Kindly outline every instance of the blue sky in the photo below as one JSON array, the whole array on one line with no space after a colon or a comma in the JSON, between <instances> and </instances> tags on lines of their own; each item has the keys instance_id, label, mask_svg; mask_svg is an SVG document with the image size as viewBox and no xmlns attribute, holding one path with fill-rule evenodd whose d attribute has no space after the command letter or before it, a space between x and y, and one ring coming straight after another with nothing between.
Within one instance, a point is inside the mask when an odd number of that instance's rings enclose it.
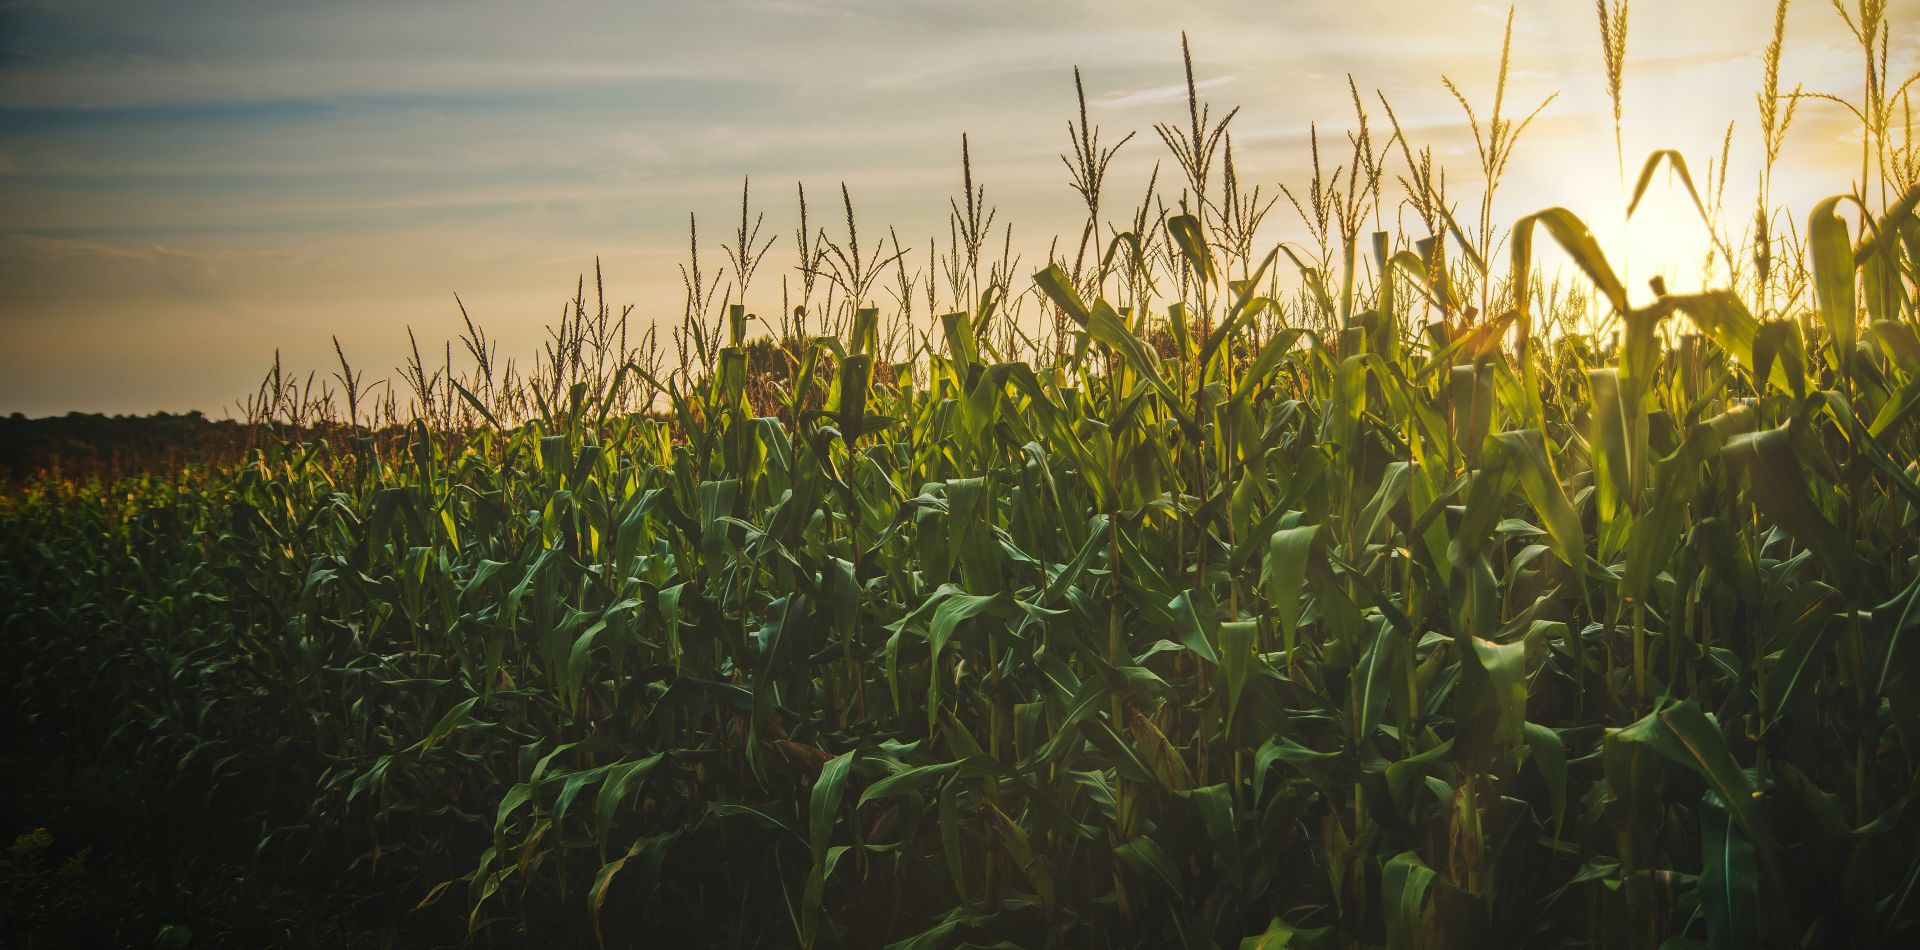
<instances>
[{"instance_id":1,"label":"blue sky","mask_svg":"<svg viewBox=\"0 0 1920 950\"><path fill-rule=\"evenodd\" d=\"M1506 7L1451 0L1340 3L906 2L763 0L613 4L0 1L0 412L222 410L250 389L278 347L291 366L327 367L333 335L374 372L399 364L408 326L437 341L458 327L455 291L511 352L529 353L582 270L603 259L611 296L646 315L677 316L688 212L701 215L703 251L714 265L745 174L777 243L764 273L790 272L794 182L804 182L821 211L845 181L868 234L893 224L920 259L959 188L959 135L970 134L976 173L1031 262L1078 223L1060 160L1076 64L1085 72L1093 116L1111 140L1139 131L1114 164L1113 202L1131 201L1164 151L1150 127L1181 115L1179 31L1190 33L1205 97L1245 108L1232 127L1244 181L1302 183L1309 122L1337 142L1351 119L1345 75L1382 94L1459 181L1471 177L1470 136L1439 78L1448 74L1478 99L1490 94ZM1754 103L1772 4L1728 1L1646 4L1633 12L1627 84L1628 164L1655 148L1678 147L1701 169L1736 119L1732 205L1741 209L1756 166ZM1510 97L1526 104L1560 93L1521 146L1500 205L1505 219L1560 202L1600 223L1620 205L1592 6L1579 0L1519 5ZM1803 216L1807 198L1848 189L1858 160L1838 107L1802 106L1779 191ZM1858 83L1857 59L1828 4L1799 0L1790 19L1785 84L1850 94ZM1300 239L1301 226L1279 208L1262 241ZM777 277L757 279L751 305L777 307ZM1918 23L1916 0L1894 2L1894 23Z\"/></svg>"}]
</instances>

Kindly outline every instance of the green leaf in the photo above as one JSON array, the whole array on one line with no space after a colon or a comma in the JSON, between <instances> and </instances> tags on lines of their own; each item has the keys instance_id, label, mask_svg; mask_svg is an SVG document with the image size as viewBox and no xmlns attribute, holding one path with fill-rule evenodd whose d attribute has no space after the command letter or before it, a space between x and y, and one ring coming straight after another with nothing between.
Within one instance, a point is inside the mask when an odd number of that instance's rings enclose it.
<instances>
[{"instance_id":1,"label":"green leaf","mask_svg":"<svg viewBox=\"0 0 1920 950\"><path fill-rule=\"evenodd\" d=\"M1842 588L1860 589L1869 576L1856 557L1844 534L1823 514L1813 500L1802 473L1788 424L1772 429L1732 436L1721 452L1746 474L1756 506L1795 539L1808 547L1824 565L1831 580Z\"/></svg>"},{"instance_id":2,"label":"green leaf","mask_svg":"<svg viewBox=\"0 0 1920 950\"><path fill-rule=\"evenodd\" d=\"M1651 503L1641 518L1632 525L1627 548L1626 591L1636 602L1643 603L1649 598L1657 575L1669 565L1669 559L1680 543L1692 497L1707 463L1719 448L1719 436L1712 426L1702 425L1690 430L1684 443L1671 455L1656 463Z\"/></svg>"},{"instance_id":3,"label":"green leaf","mask_svg":"<svg viewBox=\"0 0 1920 950\"><path fill-rule=\"evenodd\" d=\"M1221 659L1214 644L1219 638L1215 606L1205 592L1200 590L1189 590L1176 595L1167 605L1176 623L1176 632L1183 646L1210 664L1219 665Z\"/></svg>"},{"instance_id":4,"label":"green leaf","mask_svg":"<svg viewBox=\"0 0 1920 950\"><path fill-rule=\"evenodd\" d=\"M457 705L444 714L420 741L408 748L406 752L414 754L422 754L441 742L458 729L475 722L470 712L480 697L472 697Z\"/></svg>"},{"instance_id":5,"label":"green leaf","mask_svg":"<svg viewBox=\"0 0 1920 950\"><path fill-rule=\"evenodd\" d=\"M1186 897L1179 872L1165 853L1151 838L1142 835L1115 847L1114 853L1131 872L1163 889L1174 901L1184 901Z\"/></svg>"},{"instance_id":6,"label":"green leaf","mask_svg":"<svg viewBox=\"0 0 1920 950\"><path fill-rule=\"evenodd\" d=\"M1080 327L1087 327L1091 321L1091 312L1074 287L1071 279L1058 263L1050 263L1047 268L1034 274L1034 281L1053 302Z\"/></svg>"},{"instance_id":7,"label":"green leaf","mask_svg":"<svg viewBox=\"0 0 1920 950\"><path fill-rule=\"evenodd\" d=\"M1210 248L1198 219L1191 215L1182 214L1169 218L1166 227L1187 265L1199 283L1211 285L1218 281Z\"/></svg>"},{"instance_id":8,"label":"green leaf","mask_svg":"<svg viewBox=\"0 0 1920 950\"><path fill-rule=\"evenodd\" d=\"M1373 737L1384 713L1388 688L1393 679L1390 670L1399 654L1393 638L1395 627L1384 616L1369 616L1366 621L1373 629L1367 648L1354 672L1354 687L1361 698L1360 719L1354 727L1354 736L1358 742L1365 743Z\"/></svg>"},{"instance_id":9,"label":"green leaf","mask_svg":"<svg viewBox=\"0 0 1920 950\"><path fill-rule=\"evenodd\" d=\"M1233 281L1234 299L1229 310L1211 336L1205 341L1196 360L1199 371L1196 385L1204 385L1209 376L1215 355L1231 336L1271 304L1258 294L1258 288L1277 257L1278 250L1269 253L1253 273L1243 280Z\"/></svg>"},{"instance_id":10,"label":"green leaf","mask_svg":"<svg viewBox=\"0 0 1920 950\"><path fill-rule=\"evenodd\" d=\"M1639 491L1634 454L1633 421L1629 415L1642 416L1639 405L1629 406L1618 368L1603 368L1589 371L1589 387L1592 397L1589 442L1592 454L1591 466L1601 522L1610 523L1630 508Z\"/></svg>"},{"instance_id":11,"label":"green leaf","mask_svg":"<svg viewBox=\"0 0 1920 950\"><path fill-rule=\"evenodd\" d=\"M1810 215L1808 231L1808 251L1812 264L1814 289L1820 312L1833 343L1832 364L1845 375L1850 374L1857 336L1858 315L1854 256L1845 221L1835 213L1840 202L1854 200L1847 196L1834 196L1819 202Z\"/></svg>"},{"instance_id":12,"label":"green leaf","mask_svg":"<svg viewBox=\"0 0 1920 950\"><path fill-rule=\"evenodd\" d=\"M1526 736L1527 683L1525 666L1526 642L1501 643L1470 636L1461 667L1463 681L1459 698L1459 732L1455 740L1462 766L1477 772L1496 771L1516 761Z\"/></svg>"},{"instance_id":13,"label":"green leaf","mask_svg":"<svg viewBox=\"0 0 1920 950\"><path fill-rule=\"evenodd\" d=\"M1276 917L1270 921L1268 928L1260 934L1244 938L1239 945L1239 950L1314 950L1332 945L1333 932L1329 927L1302 929L1294 927Z\"/></svg>"},{"instance_id":14,"label":"green leaf","mask_svg":"<svg viewBox=\"0 0 1920 950\"><path fill-rule=\"evenodd\" d=\"M1091 310L1087 330L1092 338L1113 350L1165 400L1165 408L1181 421L1183 427L1192 432L1196 428L1181 408L1181 400L1160 373L1158 361L1146 344L1131 332L1118 314L1104 301L1096 301Z\"/></svg>"},{"instance_id":15,"label":"green leaf","mask_svg":"<svg viewBox=\"0 0 1920 950\"><path fill-rule=\"evenodd\" d=\"M1228 694L1227 721L1230 727L1234 723L1250 673L1258 661L1255 655L1259 624L1255 621L1230 621L1219 625L1220 665L1226 677Z\"/></svg>"},{"instance_id":16,"label":"green leaf","mask_svg":"<svg viewBox=\"0 0 1920 950\"><path fill-rule=\"evenodd\" d=\"M1491 441L1500 448L1504 463L1511 466L1523 495L1543 520L1552 539L1555 553L1581 577L1585 564L1585 536L1578 516L1560 484L1542 433L1537 428L1499 433Z\"/></svg>"},{"instance_id":17,"label":"green leaf","mask_svg":"<svg viewBox=\"0 0 1920 950\"><path fill-rule=\"evenodd\" d=\"M1381 870L1381 896L1384 903L1388 950L1414 950L1435 944L1424 923L1424 912L1427 893L1437 874L1409 850L1388 860Z\"/></svg>"},{"instance_id":18,"label":"green leaf","mask_svg":"<svg viewBox=\"0 0 1920 950\"><path fill-rule=\"evenodd\" d=\"M1734 950L1762 945L1763 928L1766 917L1760 894L1759 875L1754 847L1736 825L1731 815L1710 797L1701 814L1702 869L1697 890L1705 913L1709 948L1716 950Z\"/></svg>"},{"instance_id":19,"label":"green leaf","mask_svg":"<svg viewBox=\"0 0 1920 950\"><path fill-rule=\"evenodd\" d=\"M636 857L641 857L645 883L650 884L656 880L672 843L684 832L680 828L668 833L635 840L623 856L602 865L587 893L590 913L597 939L604 945L604 935L601 930L601 915L607 893L616 875Z\"/></svg>"},{"instance_id":20,"label":"green leaf","mask_svg":"<svg viewBox=\"0 0 1920 950\"><path fill-rule=\"evenodd\" d=\"M1529 722L1524 726L1529 756L1539 770L1547 787L1552 808L1553 834L1556 839L1560 836L1567 801L1568 777L1565 744L1558 733L1542 725Z\"/></svg>"},{"instance_id":21,"label":"green leaf","mask_svg":"<svg viewBox=\"0 0 1920 950\"><path fill-rule=\"evenodd\" d=\"M1358 781L1359 773L1349 758L1340 752L1314 750L1301 745L1292 738L1269 738L1254 755L1254 792L1256 801L1264 801L1266 774L1275 763L1285 764L1306 777L1330 796Z\"/></svg>"},{"instance_id":22,"label":"green leaf","mask_svg":"<svg viewBox=\"0 0 1920 950\"><path fill-rule=\"evenodd\" d=\"M1775 840L1761 814L1756 787L1750 775L1735 762L1720 733L1692 700L1685 700L1658 709L1630 725L1614 731L1606 738L1607 769L1610 783L1620 790L1630 786L1624 754L1631 748L1646 748L1695 773L1730 811L1748 839L1759 847L1764 857L1777 852Z\"/></svg>"},{"instance_id":23,"label":"green leaf","mask_svg":"<svg viewBox=\"0 0 1920 950\"><path fill-rule=\"evenodd\" d=\"M1154 723L1136 709L1131 712L1131 730L1140 755L1150 766L1153 774L1168 788L1175 791L1191 788L1194 784L1191 770L1179 750Z\"/></svg>"},{"instance_id":24,"label":"green leaf","mask_svg":"<svg viewBox=\"0 0 1920 950\"><path fill-rule=\"evenodd\" d=\"M1302 612L1307 575L1319 526L1315 524L1276 530L1269 539L1268 553L1263 572L1270 603L1282 625L1286 655L1292 659L1296 633Z\"/></svg>"},{"instance_id":25,"label":"green leaf","mask_svg":"<svg viewBox=\"0 0 1920 950\"><path fill-rule=\"evenodd\" d=\"M814 863L808 877L802 908L802 941L811 947L819 936L823 913L825 885L830 868L829 860L833 828L855 753L850 750L829 760L822 768L812 787L809 810L809 841Z\"/></svg>"},{"instance_id":26,"label":"green leaf","mask_svg":"<svg viewBox=\"0 0 1920 950\"><path fill-rule=\"evenodd\" d=\"M596 794L595 811L596 842L604 860L607 837L615 814L629 793L629 786L641 780L658 766L664 757L664 753L656 753L643 759L611 767Z\"/></svg>"},{"instance_id":27,"label":"green leaf","mask_svg":"<svg viewBox=\"0 0 1920 950\"><path fill-rule=\"evenodd\" d=\"M904 769L870 784L861 795L857 805L863 807L872 801L919 792L937 783L960 768L963 762L956 760L947 762Z\"/></svg>"},{"instance_id":28,"label":"green leaf","mask_svg":"<svg viewBox=\"0 0 1920 950\"><path fill-rule=\"evenodd\" d=\"M1616 311L1624 314L1629 310L1625 288L1612 269L1598 243L1581 220L1565 208L1553 207L1519 219L1514 226L1511 239L1513 270L1517 307L1523 316L1528 312L1529 305L1527 288L1531 286L1532 238L1535 224L1543 226L1574 262L1591 280Z\"/></svg>"},{"instance_id":29,"label":"green leaf","mask_svg":"<svg viewBox=\"0 0 1920 950\"><path fill-rule=\"evenodd\" d=\"M1664 161L1670 164L1685 188L1703 222L1711 228L1712 220L1700 198L1688 171L1687 165L1681 153L1671 148L1653 151L1646 160L1634 186L1627 211L1627 217L1631 217L1645 193L1658 166Z\"/></svg>"},{"instance_id":30,"label":"green leaf","mask_svg":"<svg viewBox=\"0 0 1920 950\"><path fill-rule=\"evenodd\" d=\"M985 807L995 820L995 827L1000 831L1000 840L1040 899L1045 915L1050 918L1054 915L1058 902L1054 873L1046 857L1032 846L1027 832L996 805L988 802Z\"/></svg>"}]
</instances>

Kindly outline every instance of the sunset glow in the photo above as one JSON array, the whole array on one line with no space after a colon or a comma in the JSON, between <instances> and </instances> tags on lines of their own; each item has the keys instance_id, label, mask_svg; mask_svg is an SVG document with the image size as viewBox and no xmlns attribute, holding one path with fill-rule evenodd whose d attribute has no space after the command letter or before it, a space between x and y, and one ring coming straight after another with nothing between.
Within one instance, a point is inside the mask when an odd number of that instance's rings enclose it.
<instances>
[{"instance_id":1,"label":"sunset glow","mask_svg":"<svg viewBox=\"0 0 1920 950\"><path fill-rule=\"evenodd\" d=\"M140 4L87 1L0 5L0 347L0 411L230 409L279 350L289 366L329 366L333 335L370 367L399 366L408 325L436 340L460 327L455 292L511 353L529 356L578 275L602 260L611 295L647 320L678 315L688 213L699 215L704 252L715 258L746 175L777 243L767 273L794 274L795 181L825 209L845 181L868 228L894 227L916 261L946 235L947 196L960 192L959 140L969 134L976 172L1026 264L1038 267L1054 234L1072 232L1077 211L1060 161L1077 65L1107 142L1136 132L1116 163L1110 203L1132 202L1165 152L1151 126L1181 118L1180 32L1190 36L1202 95L1220 111L1241 106L1232 126L1239 175L1268 194L1307 183L1309 123L1317 123L1330 165L1344 162L1351 73L1381 133L1384 95L1417 146L1431 145L1463 210L1477 201L1472 138L1442 76L1487 107L1506 9L1462 0L1415 4L1374 0L1291 11L1280 21L1268 5L839 3L594 4L535 16L516 4ZM1669 4L1629 48L1624 98L1626 176L1655 148L1678 148L1701 178L1732 120L1735 148L1723 222L1732 241L1752 218L1756 88L1770 24L1743 2ZM1558 94L1520 142L1497 201L1496 222L1556 203L1571 206L1619 254L1622 196L1590 8L1537 2L1517 9L1509 110ZM1858 175L1845 110L1812 100L1801 105L1773 197L1797 207ZM1632 225L1628 273L1669 269L1672 286L1692 286L1704 235L1689 201L1662 173ZM1857 67L1822 4L1794 6L1782 70L1809 90L1845 92L1858 86ZM1261 241L1304 241L1305 229L1284 201L1263 225ZM776 308L778 278L764 278L749 305ZM1403 168L1396 147L1386 183L1392 220Z\"/></svg>"}]
</instances>

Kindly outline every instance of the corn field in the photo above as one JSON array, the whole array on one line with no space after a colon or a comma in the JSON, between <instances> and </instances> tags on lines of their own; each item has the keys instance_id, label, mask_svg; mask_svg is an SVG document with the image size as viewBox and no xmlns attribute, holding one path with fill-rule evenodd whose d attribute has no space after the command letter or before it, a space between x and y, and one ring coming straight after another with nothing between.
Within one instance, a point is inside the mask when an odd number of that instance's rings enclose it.
<instances>
[{"instance_id":1,"label":"corn field","mask_svg":"<svg viewBox=\"0 0 1920 950\"><path fill-rule=\"evenodd\" d=\"M749 281L767 250L745 190L723 298L694 238L685 319L662 340L582 290L529 371L496 370L496 347L478 326L373 398L344 357L331 389L274 370L249 407L283 432L232 464L103 482L40 480L0 501L0 642L13 735L157 763L236 808L264 854L384 884L448 943L767 946L1618 947L1909 946L1920 939L1920 687L1920 218L1906 86L1884 72L1884 4L1847 15L1865 53L1861 183L1799 215L1761 203L1742 232L1726 226L1724 155L1697 184L1677 152L1648 158L1632 200L1661 172L1679 180L1716 237L1700 251L1721 290L1632 289L1579 217L1554 207L1502 226L1485 211L1526 121L1493 109L1483 146L1478 218L1445 193L1431 153L1407 142L1386 101L1355 90L1351 161L1285 196L1316 240L1265 248L1252 235L1274 201L1234 175L1229 120L1189 94L1189 116L1155 130L1172 158L1141 205L1109 221L1100 182L1116 152L1079 113L1067 162L1089 218L1038 267L1012 257L969 161L949 240L915 265L896 234L860 236L848 193L844 229L801 226L774 323L749 312ZM1779 91L1770 67L1760 115L1769 170L1794 109L1837 105ZM1577 272L1556 283L1536 263L1551 245ZM1409 233L1375 225L1395 200L1412 209Z\"/></svg>"}]
</instances>

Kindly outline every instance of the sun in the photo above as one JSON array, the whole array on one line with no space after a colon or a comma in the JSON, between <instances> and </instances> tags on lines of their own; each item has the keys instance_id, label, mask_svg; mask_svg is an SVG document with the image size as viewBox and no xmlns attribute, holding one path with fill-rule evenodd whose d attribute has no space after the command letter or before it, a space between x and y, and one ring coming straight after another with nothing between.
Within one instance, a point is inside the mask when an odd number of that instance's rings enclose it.
<instances>
[{"instance_id":1,"label":"sun","mask_svg":"<svg viewBox=\"0 0 1920 950\"><path fill-rule=\"evenodd\" d=\"M1684 187L1676 183L1670 189L1657 182L1652 185L1625 224L1623 238L1609 247L1619 258L1631 301L1650 300L1653 293L1648 282L1658 275L1669 293L1692 293L1713 289L1714 274L1708 271L1716 240Z\"/></svg>"}]
</instances>

